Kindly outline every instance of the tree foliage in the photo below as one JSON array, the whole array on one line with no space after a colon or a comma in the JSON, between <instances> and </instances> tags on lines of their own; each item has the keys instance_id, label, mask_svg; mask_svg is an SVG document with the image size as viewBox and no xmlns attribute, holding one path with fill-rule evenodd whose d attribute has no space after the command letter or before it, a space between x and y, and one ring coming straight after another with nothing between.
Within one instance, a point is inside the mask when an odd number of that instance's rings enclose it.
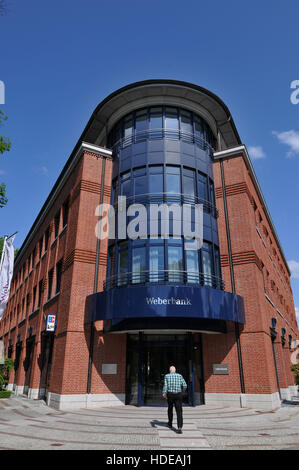
<instances>
[{"instance_id":1,"label":"tree foliage","mask_svg":"<svg viewBox=\"0 0 299 470\"><path fill-rule=\"evenodd\" d=\"M14 367L14 363L12 359L10 358L6 358L4 362L4 364L0 364L0 390L1 390L7 385L9 377L9 373L13 371Z\"/></svg>"},{"instance_id":2,"label":"tree foliage","mask_svg":"<svg viewBox=\"0 0 299 470\"><path fill-rule=\"evenodd\" d=\"M7 151L9 151L11 147L11 143L9 138L4 136L0 135L0 154L2 154ZM7 203L6 192L6 186L4 183L0 183L0 208L2 208ZM7 116L5 116L3 112L0 109L0 124L1 126L2 122L7 120ZM1 7L1 2L0 5Z\"/></svg>"},{"instance_id":3,"label":"tree foliage","mask_svg":"<svg viewBox=\"0 0 299 470\"><path fill-rule=\"evenodd\" d=\"M4 237L0 237L0 259L1 257L1 256L3 248L4 241ZM15 258L19 250L19 248L16 248L14 251L14 258Z\"/></svg>"},{"instance_id":4,"label":"tree foliage","mask_svg":"<svg viewBox=\"0 0 299 470\"><path fill-rule=\"evenodd\" d=\"M296 385L299 385L299 364L293 364L291 367L292 372L294 373Z\"/></svg>"}]
</instances>

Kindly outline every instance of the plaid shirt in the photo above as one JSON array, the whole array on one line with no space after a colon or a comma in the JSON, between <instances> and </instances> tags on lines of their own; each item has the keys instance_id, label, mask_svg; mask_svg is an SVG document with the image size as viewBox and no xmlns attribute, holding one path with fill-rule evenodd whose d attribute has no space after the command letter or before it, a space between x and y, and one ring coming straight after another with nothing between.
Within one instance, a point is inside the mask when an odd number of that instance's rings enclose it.
<instances>
[{"instance_id":1,"label":"plaid shirt","mask_svg":"<svg viewBox=\"0 0 299 470\"><path fill-rule=\"evenodd\" d=\"M164 378L163 394L170 393L178 393L182 392L182 387L185 392L187 385L182 375L174 372L171 373L167 374L166 374Z\"/></svg>"}]
</instances>

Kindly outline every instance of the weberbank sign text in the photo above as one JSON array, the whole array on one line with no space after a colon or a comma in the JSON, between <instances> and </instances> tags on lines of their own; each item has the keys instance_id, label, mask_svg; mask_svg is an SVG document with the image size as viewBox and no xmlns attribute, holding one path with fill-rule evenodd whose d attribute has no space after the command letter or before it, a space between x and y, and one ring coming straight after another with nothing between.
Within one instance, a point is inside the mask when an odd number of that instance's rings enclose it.
<instances>
[{"instance_id":1,"label":"weberbank sign text","mask_svg":"<svg viewBox=\"0 0 299 470\"><path fill-rule=\"evenodd\" d=\"M156 297L158 298L153 297L149 298L150 297L146 297L146 302L149 306L150 304L159 305L184 305L184 306L188 305L192 305L191 300L192 299L187 298L181 299L177 299L172 297L167 299L168 298L164 298Z\"/></svg>"}]
</instances>

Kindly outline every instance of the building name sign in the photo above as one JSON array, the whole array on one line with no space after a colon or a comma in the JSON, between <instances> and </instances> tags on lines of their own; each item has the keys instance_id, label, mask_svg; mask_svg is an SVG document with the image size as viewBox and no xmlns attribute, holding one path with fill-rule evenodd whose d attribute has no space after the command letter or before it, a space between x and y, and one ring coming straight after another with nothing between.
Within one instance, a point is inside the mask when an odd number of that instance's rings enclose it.
<instances>
[{"instance_id":1,"label":"building name sign","mask_svg":"<svg viewBox=\"0 0 299 470\"><path fill-rule=\"evenodd\" d=\"M180 306L192 305L191 301L192 300L188 298L178 299L173 297L169 298L151 297L146 297L146 304L149 305L153 304L154 305L182 305Z\"/></svg>"},{"instance_id":2,"label":"building name sign","mask_svg":"<svg viewBox=\"0 0 299 470\"><path fill-rule=\"evenodd\" d=\"M107 290L88 296L86 310L92 321L115 319L161 317L172 317L204 318L209 319L237 321L243 323L245 322L244 306L243 299L239 296L231 293L205 286L198 287L188 286L166 285L148 285L134 286L134 285Z\"/></svg>"}]
</instances>

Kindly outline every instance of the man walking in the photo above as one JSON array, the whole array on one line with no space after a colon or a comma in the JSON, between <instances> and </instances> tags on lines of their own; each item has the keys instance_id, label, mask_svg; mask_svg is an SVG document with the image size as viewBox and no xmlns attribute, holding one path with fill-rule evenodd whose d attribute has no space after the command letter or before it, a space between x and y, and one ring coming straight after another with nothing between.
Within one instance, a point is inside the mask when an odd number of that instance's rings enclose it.
<instances>
[{"instance_id":1,"label":"man walking","mask_svg":"<svg viewBox=\"0 0 299 470\"><path fill-rule=\"evenodd\" d=\"M183 421L182 406L182 391L185 391L187 389L187 385L184 379L181 374L176 373L176 368L172 365L169 370L170 373L166 374L164 378L164 383L163 390L162 394L163 398L167 398L168 402L168 427L172 428L173 414L173 406L175 406L177 417L178 433L182 434Z\"/></svg>"}]
</instances>

